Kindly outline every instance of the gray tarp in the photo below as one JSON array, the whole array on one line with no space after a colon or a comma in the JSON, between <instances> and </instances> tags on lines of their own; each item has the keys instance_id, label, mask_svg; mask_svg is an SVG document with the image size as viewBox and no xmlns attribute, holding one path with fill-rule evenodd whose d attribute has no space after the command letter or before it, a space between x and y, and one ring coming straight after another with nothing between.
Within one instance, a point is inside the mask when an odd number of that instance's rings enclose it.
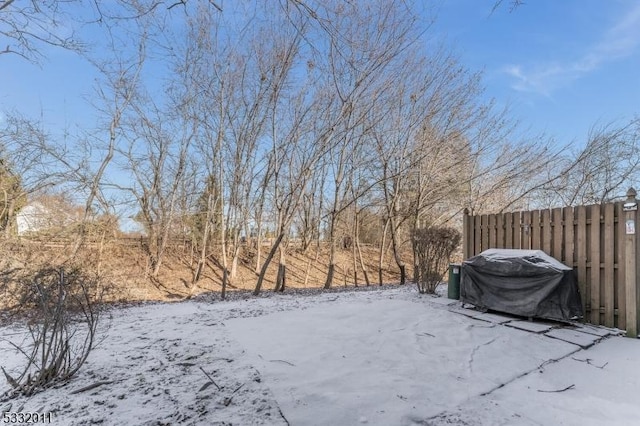
<instances>
[{"instance_id":1,"label":"gray tarp","mask_svg":"<svg viewBox=\"0 0 640 426\"><path fill-rule=\"evenodd\" d=\"M489 309L521 316L560 320L569 320L582 316L582 306L578 288L573 270L540 250L522 250L490 249L463 262L461 270L460 297L462 302L472 304L479 308Z\"/></svg>"}]
</instances>

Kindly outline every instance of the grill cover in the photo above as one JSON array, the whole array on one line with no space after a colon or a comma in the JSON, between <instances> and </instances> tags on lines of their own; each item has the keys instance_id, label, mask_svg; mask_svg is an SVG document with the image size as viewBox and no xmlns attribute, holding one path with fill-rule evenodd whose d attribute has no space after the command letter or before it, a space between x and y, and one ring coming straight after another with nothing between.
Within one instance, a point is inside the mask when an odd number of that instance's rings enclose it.
<instances>
[{"instance_id":1,"label":"grill cover","mask_svg":"<svg viewBox=\"0 0 640 426\"><path fill-rule=\"evenodd\" d=\"M568 320L582 317L582 304L573 269L563 264L539 250L489 249L463 262L461 270L460 297L461 302L472 304L479 308L488 309L516 315L556 320Z\"/></svg>"}]
</instances>

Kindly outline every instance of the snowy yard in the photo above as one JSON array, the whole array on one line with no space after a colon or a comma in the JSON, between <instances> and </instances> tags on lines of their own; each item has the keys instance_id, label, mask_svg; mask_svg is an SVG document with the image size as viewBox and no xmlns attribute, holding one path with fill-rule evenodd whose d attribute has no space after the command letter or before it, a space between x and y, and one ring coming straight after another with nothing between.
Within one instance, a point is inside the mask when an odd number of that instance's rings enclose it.
<instances>
[{"instance_id":1,"label":"snowy yard","mask_svg":"<svg viewBox=\"0 0 640 426\"><path fill-rule=\"evenodd\" d=\"M2 411L53 412L53 425L120 424L349 425L500 425L638 425L637 393L640 388L640 341L613 336L598 337L602 330L551 329L549 324L523 322L512 318L466 312L445 300L419 295L413 286L390 289L305 295L273 295L226 302L194 301L170 304L151 304L113 310L102 340L76 378L66 386L0 404ZM4 340L0 345L0 365L14 369L20 359ZM0 328L1 337L19 343L22 335L20 328ZM8 386L1 382L0 393Z\"/></svg>"}]
</instances>

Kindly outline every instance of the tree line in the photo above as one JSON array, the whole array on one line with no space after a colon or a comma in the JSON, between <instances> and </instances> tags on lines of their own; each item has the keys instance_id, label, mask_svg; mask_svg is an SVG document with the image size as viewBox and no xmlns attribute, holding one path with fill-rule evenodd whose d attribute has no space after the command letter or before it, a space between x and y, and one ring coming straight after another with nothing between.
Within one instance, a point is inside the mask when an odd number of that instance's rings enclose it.
<instances>
[{"instance_id":1,"label":"tree line","mask_svg":"<svg viewBox=\"0 0 640 426\"><path fill-rule=\"evenodd\" d=\"M317 253L326 245L329 251L325 289L333 285L338 250L350 250L355 271L360 271L367 283L382 279L382 262L392 255L403 283L416 268L411 239L415 230L445 224L456 226L465 207L477 213L536 207L601 202L622 194L638 164L639 121L594 127L586 142L575 148L542 135L526 136L508 112L483 96L482 75L466 68L448 46L434 35L422 3L403 0L342 1L292 0L239 2L122 0L105 4L79 1L30 3L32 10L8 1L0 2L1 32L14 35L22 16L31 15L44 23L81 9L79 32L64 37L49 25L50 37L31 38L23 33L6 49L34 62L39 59L38 41L73 50L93 65L98 76L90 104L97 123L61 138L30 117L9 111L0 135L0 226L7 240L13 236L17 211L34 195L52 191L74 193L84 207L80 225L73 229L79 251L96 217L134 216L146 231L145 251L152 276L157 276L165 258L168 242L177 236L193 241L198 253L191 286L196 286L212 256L223 270L222 291L235 279L243 251L252 250L256 277L255 293L261 292L268 267L278 265L277 289L283 287L288 255L294 244L306 253ZM379 249L378 277L364 265L361 245L374 243ZM85 28L91 28L90 39L81 39ZM268 247L261 243L266 237L273 241Z\"/></svg>"}]
</instances>

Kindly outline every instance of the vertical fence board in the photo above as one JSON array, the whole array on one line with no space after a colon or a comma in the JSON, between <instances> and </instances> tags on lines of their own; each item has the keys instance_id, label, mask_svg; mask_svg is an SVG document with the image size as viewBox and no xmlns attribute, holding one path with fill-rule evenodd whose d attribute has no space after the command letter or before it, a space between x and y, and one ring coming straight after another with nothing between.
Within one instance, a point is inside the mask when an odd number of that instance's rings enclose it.
<instances>
[{"instance_id":1,"label":"vertical fence board","mask_svg":"<svg viewBox=\"0 0 640 426\"><path fill-rule=\"evenodd\" d=\"M488 215L484 214L481 217L481 224L482 228L481 239L481 243L480 250L477 254L487 249L489 244L489 232Z\"/></svg>"},{"instance_id":2,"label":"vertical fence board","mask_svg":"<svg viewBox=\"0 0 640 426\"><path fill-rule=\"evenodd\" d=\"M562 214L562 209L558 208L552 209L552 234L553 232L552 241L552 256L564 263L563 251L562 253L563 242L564 224ZM573 267L569 263L568 266Z\"/></svg>"},{"instance_id":3,"label":"vertical fence board","mask_svg":"<svg viewBox=\"0 0 640 426\"><path fill-rule=\"evenodd\" d=\"M589 259L591 268L590 281L590 294L591 316L591 322L594 324L601 324L600 315L601 300L600 296L601 290L601 274L600 265L601 261L600 238L600 216L601 212L600 205L593 205L588 207L591 211L590 220L591 218L590 229L590 236Z\"/></svg>"},{"instance_id":4,"label":"vertical fence board","mask_svg":"<svg viewBox=\"0 0 640 426\"><path fill-rule=\"evenodd\" d=\"M536 210L531 213L531 229L530 233L531 237L530 249L541 249L541 241L540 239L541 235L540 210Z\"/></svg>"},{"instance_id":5,"label":"vertical fence board","mask_svg":"<svg viewBox=\"0 0 640 426\"><path fill-rule=\"evenodd\" d=\"M505 224L504 222L505 228L505 248L510 249L514 247L513 241L514 229L514 213L506 213L505 216Z\"/></svg>"},{"instance_id":6,"label":"vertical fence board","mask_svg":"<svg viewBox=\"0 0 640 426\"><path fill-rule=\"evenodd\" d=\"M617 216L616 229L617 238L616 245L616 260L617 264L616 279L616 307L618 311L617 321L615 326L620 329L626 329L626 305L625 276L625 260L624 255L625 245L625 214L623 211L623 203L616 203L616 212Z\"/></svg>"},{"instance_id":7,"label":"vertical fence board","mask_svg":"<svg viewBox=\"0 0 640 426\"><path fill-rule=\"evenodd\" d=\"M541 236L542 238L541 247L537 247L542 250L547 254L551 256L552 254L551 235L552 235L550 210L546 209L541 212Z\"/></svg>"},{"instance_id":8,"label":"vertical fence board","mask_svg":"<svg viewBox=\"0 0 640 426\"><path fill-rule=\"evenodd\" d=\"M588 294L586 282L586 259L587 255L586 250L586 232L587 228L586 221L586 206L578 206L576 209L577 222L576 237L576 250L578 269L577 277L583 305L583 314L585 319L588 319L586 314L587 310Z\"/></svg>"},{"instance_id":9,"label":"vertical fence board","mask_svg":"<svg viewBox=\"0 0 640 426\"><path fill-rule=\"evenodd\" d=\"M571 267L575 268L577 266L576 262L574 238L575 220L575 212L573 208L569 207L562 208L564 227L564 251L563 255L564 263Z\"/></svg>"},{"instance_id":10,"label":"vertical fence board","mask_svg":"<svg viewBox=\"0 0 640 426\"><path fill-rule=\"evenodd\" d=\"M473 245L474 245L473 255L478 255L481 251L481 236L482 230L481 217L479 214L478 216L474 216L474 221L475 229Z\"/></svg>"},{"instance_id":11,"label":"vertical fence board","mask_svg":"<svg viewBox=\"0 0 640 426\"><path fill-rule=\"evenodd\" d=\"M496 235L497 237L496 248L506 248L505 235L505 215L499 214L496 218Z\"/></svg>"},{"instance_id":12,"label":"vertical fence board","mask_svg":"<svg viewBox=\"0 0 640 426\"><path fill-rule=\"evenodd\" d=\"M604 225L603 229L604 235L604 272L603 276L604 280L602 287L603 291L601 295L604 299L605 314L604 315L604 325L608 327L614 327L614 295L615 297L614 282L615 273L614 268L614 257L615 253L614 238L614 218L615 208L614 204L610 203L604 206Z\"/></svg>"},{"instance_id":13,"label":"vertical fence board","mask_svg":"<svg viewBox=\"0 0 640 426\"><path fill-rule=\"evenodd\" d=\"M513 214L513 222L512 226L513 234L513 249L522 249L522 244L521 240L522 238L522 222L523 220L522 216L522 212L517 212Z\"/></svg>"},{"instance_id":14,"label":"vertical fence board","mask_svg":"<svg viewBox=\"0 0 640 426\"><path fill-rule=\"evenodd\" d=\"M489 216L488 220L489 232L489 239L488 246L485 248L497 248L497 225L496 221L497 219L497 215L493 214Z\"/></svg>"},{"instance_id":15,"label":"vertical fence board","mask_svg":"<svg viewBox=\"0 0 640 426\"><path fill-rule=\"evenodd\" d=\"M474 230L470 223L472 218L469 214L468 210L465 209L463 216L463 260L469 259L470 255L471 241L473 238L473 234Z\"/></svg>"},{"instance_id":16,"label":"vertical fence board","mask_svg":"<svg viewBox=\"0 0 640 426\"><path fill-rule=\"evenodd\" d=\"M526 212L521 212L521 228L520 226L521 231L520 246L519 248L524 249L531 249L531 222L532 212L528 211Z\"/></svg>"}]
</instances>

